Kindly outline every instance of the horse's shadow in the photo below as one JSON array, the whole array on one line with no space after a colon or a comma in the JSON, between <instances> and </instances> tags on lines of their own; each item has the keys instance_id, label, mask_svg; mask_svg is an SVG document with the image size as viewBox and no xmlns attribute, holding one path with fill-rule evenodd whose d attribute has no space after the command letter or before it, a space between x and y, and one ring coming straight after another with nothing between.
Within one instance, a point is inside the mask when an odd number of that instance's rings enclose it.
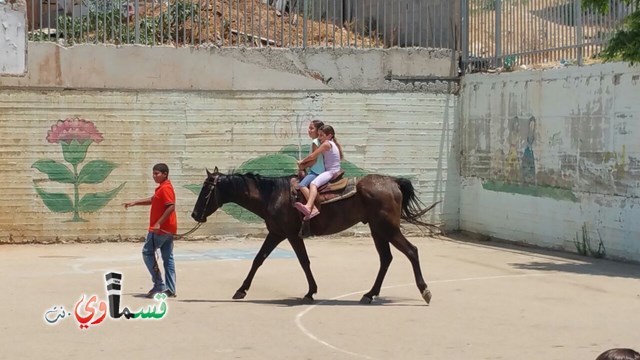
<instances>
[{"instance_id":1,"label":"horse's shadow","mask_svg":"<svg viewBox=\"0 0 640 360\"><path fill-rule=\"evenodd\" d=\"M371 304L361 304L359 300L345 300L339 299L335 300L331 299L317 299L312 302L305 301L301 298L288 298L284 299L269 299L247 300L206 299L186 299L176 300L185 303L247 303L261 305L265 305L287 307L303 306L307 305L324 306L410 306L415 307L422 306L426 306L426 304L418 302L412 304L407 302L411 300L398 299L376 298Z\"/></svg>"}]
</instances>

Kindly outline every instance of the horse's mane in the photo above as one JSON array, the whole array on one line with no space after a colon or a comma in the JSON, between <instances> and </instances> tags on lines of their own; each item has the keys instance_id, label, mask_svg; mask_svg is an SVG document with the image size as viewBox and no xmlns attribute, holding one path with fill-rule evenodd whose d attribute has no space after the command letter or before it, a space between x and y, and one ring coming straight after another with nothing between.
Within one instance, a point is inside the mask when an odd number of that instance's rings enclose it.
<instances>
[{"instance_id":1,"label":"horse's mane","mask_svg":"<svg viewBox=\"0 0 640 360\"><path fill-rule=\"evenodd\" d=\"M233 172L227 175L227 180L235 192L245 192L249 190L250 182L254 183L258 189L262 200L266 202L270 201L274 195L278 196L282 194L288 194L290 191L290 183L291 179L294 175L278 177L268 177L250 172L248 173Z\"/></svg>"}]
</instances>

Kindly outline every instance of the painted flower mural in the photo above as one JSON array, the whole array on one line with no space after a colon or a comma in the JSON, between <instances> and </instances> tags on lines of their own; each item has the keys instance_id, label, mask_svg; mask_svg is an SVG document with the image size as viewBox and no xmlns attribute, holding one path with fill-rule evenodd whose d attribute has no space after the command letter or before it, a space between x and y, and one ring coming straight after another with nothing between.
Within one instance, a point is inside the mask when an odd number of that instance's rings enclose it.
<instances>
[{"instance_id":1,"label":"painted flower mural","mask_svg":"<svg viewBox=\"0 0 640 360\"><path fill-rule=\"evenodd\" d=\"M60 183L73 185L73 199L68 195L64 193L47 192L41 188L34 182L34 188L44 203L51 211L61 213L73 213L72 222L87 221L80 217L80 213L87 212L94 212L102 208L117 195L127 182L112 190L104 192L87 193L80 199L80 184L101 184L118 165L104 160L93 160L88 162L79 171L78 167L85 159L89 146L93 143L99 143L103 141L102 134L91 121L76 117L57 121L48 132L46 139L49 143L61 145L64 160L71 165L71 169L63 163L48 159L42 159L35 162L32 167L47 175L49 180Z\"/></svg>"}]
</instances>

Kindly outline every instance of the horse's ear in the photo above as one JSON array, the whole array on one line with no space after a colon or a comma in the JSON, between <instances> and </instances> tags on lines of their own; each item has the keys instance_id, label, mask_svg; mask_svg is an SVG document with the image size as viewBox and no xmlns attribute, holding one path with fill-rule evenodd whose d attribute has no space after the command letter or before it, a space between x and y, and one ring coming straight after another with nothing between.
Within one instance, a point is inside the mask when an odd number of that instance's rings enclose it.
<instances>
[{"instance_id":1,"label":"horse's ear","mask_svg":"<svg viewBox=\"0 0 640 360\"><path fill-rule=\"evenodd\" d=\"M219 172L217 165L214 169L214 173L219 173Z\"/></svg>"},{"instance_id":2,"label":"horse's ear","mask_svg":"<svg viewBox=\"0 0 640 360\"><path fill-rule=\"evenodd\" d=\"M206 169L207 177L210 177L212 175L211 172L210 173L207 167Z\"/></svg>"}]
</instances>

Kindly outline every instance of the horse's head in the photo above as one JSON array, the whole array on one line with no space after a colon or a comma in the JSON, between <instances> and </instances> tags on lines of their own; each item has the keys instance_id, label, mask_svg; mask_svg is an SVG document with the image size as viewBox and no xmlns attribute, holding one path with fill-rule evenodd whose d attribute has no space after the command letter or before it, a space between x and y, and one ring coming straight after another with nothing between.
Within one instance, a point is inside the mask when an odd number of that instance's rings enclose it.
<instances>
[{"instance_id":1,"label":"horse's head","mask_svg":"<svg viewBox=\"0 0 640 360\"><path fill-rule=\"evenodd\" d=\"M198 222L206 222L207 217L212 214L221 206L218 188L218 183L220 179L224 175L219 172L217 167L215 167L213 174L207 170L207 177L204 182L192 213L192 218Z\"/></svg>"}]
</instances>

